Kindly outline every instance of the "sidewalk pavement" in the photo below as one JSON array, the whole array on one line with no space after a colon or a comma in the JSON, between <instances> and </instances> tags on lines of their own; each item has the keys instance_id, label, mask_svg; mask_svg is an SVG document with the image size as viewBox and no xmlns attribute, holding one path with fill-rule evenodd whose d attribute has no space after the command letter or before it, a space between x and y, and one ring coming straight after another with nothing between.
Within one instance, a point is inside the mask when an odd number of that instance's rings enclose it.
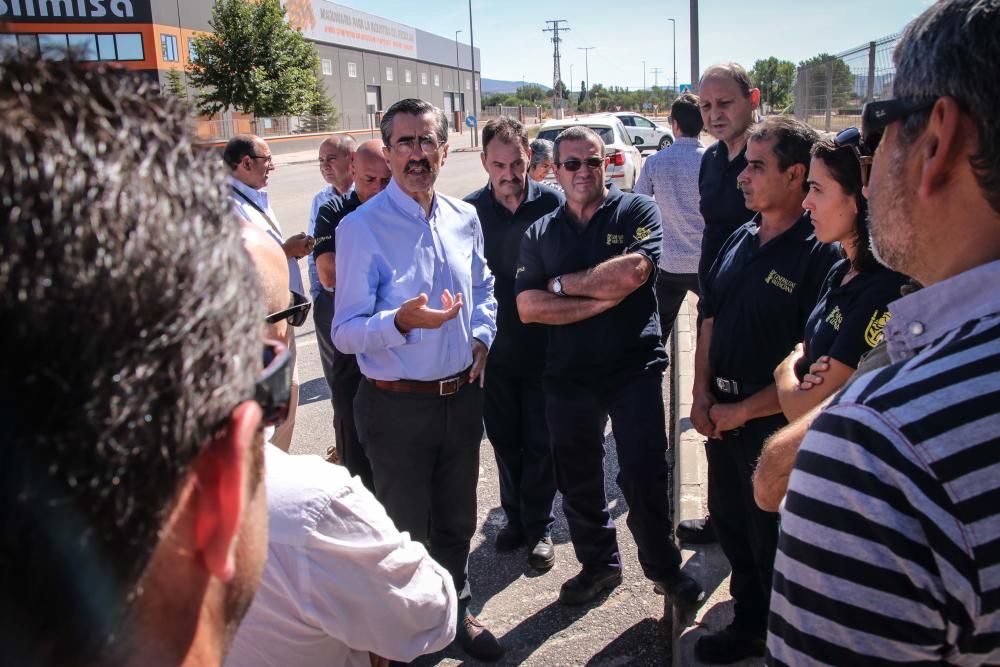
<instances>
[{"instance_id":1,"label":"sidewalk pavement","mask_svg":"<svg viewBox=\"0 0 1000 667\"><path fill-rule=\"evenodd\" d=\"M707 465L703 437L695 431L690 419L694 366L697 312L697 297L689 293L680 311L674 333L673 378L676 403L673 443L678 443L676 466L676 475L679 499L676 521L701 518L707 514ZM682 549L685 571L699 581L705 589L708 597L692 619L673 619L673 640L672 663L674 667L699 667L704 664L694 657L694 644L701 635L722 629L732 620L733 604L729 591L730 566L717 543ZM748 659L734 664L745 667L756 667L764 664L762 659Z\"/></svg>"}]
</instances>

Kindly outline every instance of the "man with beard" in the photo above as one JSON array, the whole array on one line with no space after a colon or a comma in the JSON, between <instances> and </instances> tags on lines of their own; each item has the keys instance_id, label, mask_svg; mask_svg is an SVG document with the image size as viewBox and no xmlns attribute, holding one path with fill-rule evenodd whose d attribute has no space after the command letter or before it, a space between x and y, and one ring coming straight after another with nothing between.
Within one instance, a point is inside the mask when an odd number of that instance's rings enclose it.
<instances>
[{"instance_id":1,"label":"man with beard","mask_svg":"<svg viewBox=\"0 0 1000 667\"><path fill-rule=\"evenodd\" d=\"M564 199L559 193L530 179L527 172L531 153L523 126L513 119L501 118L487 123L482 134L482 163L490 178L488 186L467 196L464 200L476 207L485 238L485 256L496 281L495 292L498 303L497 335L490 353L485 386L484 420L487 434L493 446L499 472L501 505L508 522L498 533L495 543L498 551L511 551L526 544L530 550L527 563L536 569L547 570L554 566L555 554L551 538L552 510L555 488L544 410L542 379L545 356L545 328L537 324L523 324L517 313L514 284L521 238L530 225L559 206Z\"/></svg>"},{"instance_id":2,"label":"man with beard","mask_svg":"<svg viewBox=\"0 0 1000 667\"><path fill-rule=\"evenodd\" d=\"M406 99L392 105L383 117L380 129L392 176L389 186L343 220L337 230L336 299L332 338L338 351L356 355L363 376L354 404L358 435L371 464L376 495L398 528L418 541L428 542L431 555L450 572L459 595L458 642L471 657L497 660L504 652L496 638L468 610L471 595L467 573L470 542L476 528L476 491L482 434L483 376L487 355L495 334L496 301L493 296L493 278L484 259L482 231L473 206L435 192L435 182L448 154L447 121L441 111L423 100Z\"/></svg>"},{"instance_id":3,"label":"man with beard","mask_svg":"<svg viewBox=\"0 0 1000 667\"><path fill-rule=\"evenodd\" d=\"M782 530L773 584L768 640L769 664L997 664L1000 660L1000 528L997 512L1000 483L997 449L1000 416L1000 169L995 158L999 153L1000 78L982 75L1000 61L1000 0L947 0L935 3L906 28L895 50L894 98L869 103L863 111L863 141L876 150L869 184L872 243L882 263L919 281L925 287L888 305L892 317L883 330L891 365L856 378L813 422L798 452L781 515Z\"/></svg>"},{"instance_id":4,"label":"man with beard","mask_svg":"<svg viewBox=\"0 0 1000 667\"><path fill-rule=\"evenodd\" d=\"M358 439L353 408L354 400L361 378L361 373L354 355L337 351L330 336L334 310L334 297L336 286L336 251L335 234L340 222L349 214L387 187L391 175L379 141L372 138L359 146L350 167L354 189L344 196L335 198L320 207L316 217L316 236L319 240L313 254L324 293L329 297L315 302L316 309L330 309L316 325L325 325L324 332L334 354L329 358L321 354L325 374L331 391L334 410L334 429L338 459L352 475L357 475L369 491L374 491L370 464Z\"/></svg>"},{"instance_id":5,"label":"man with beard","mask_svg":"<svg viewBox=\"0 0 1000 667\"><path fill-rule=\"evenodd\" d=\"M261 428L287 413L290 381L289 354L280 344L261 346L264 307L249 295L256 283L215 157L195 146L186 109L159 94L156 84L114 68L34 59L4 62L0 88L0 187L5 201L0 206L0 309L6 323L0 336L6 357L0 367L3 444L0 456L0 609L4 662L13 665L219 665L254 593L264 563L267 535Z\"/></svg>"}]
</instances>

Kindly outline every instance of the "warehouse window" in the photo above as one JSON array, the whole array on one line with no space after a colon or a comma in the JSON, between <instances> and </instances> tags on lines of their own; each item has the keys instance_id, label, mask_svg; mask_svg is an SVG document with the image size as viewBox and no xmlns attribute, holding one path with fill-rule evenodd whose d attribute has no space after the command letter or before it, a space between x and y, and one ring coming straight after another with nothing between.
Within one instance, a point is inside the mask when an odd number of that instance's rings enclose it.
<instances>
[{"instance_id":1,"label":"warehouse window","mask_svg":"<svg viewBox=\"0 0 1000 667\"><path fill-rule=\"evenodd\" d=\"M160 38L161 44L161 52L162 60L169 62L179 62L179 58L177 46L177 40L176 36L168 34L161 34Z\"/></svg>"},{"instance_id":2,"label":"warehouse window","mask_svg":"<svg viewBox=\"0 0 1000 667\"><path fill-rule=\"evenodd\" d=\"M135 60L145 60L141 33L100 34L90 33L21 33L16 36L16 44L20 49L47 59L60 60L64 58L68 49L72 51L74 56L82 60L122 61ZM13 43L10 38L5 38L0 45Z\"/></svg>"},{"instance_id":3,"label":"warehouse window","mask_svg":"<svg viewBox=\"0 0 1000 667\"><path fill-rule=\"evenodd\" d=\"M435 88L440 86L440 75L435 73L434 78L434 84Z\"/></svg>"},{"instance_id":4,"label":"warehouse window","mask_svg":"<svg viewBox=\"0 0 1000 667\"><path fill-rule=\"evenodd\" d=\"M465 82L465 86L466 90L470 90L471 88L471 81L470 79L466 79Z\"/></svg>"},{"instance_id":5,"label":"warehouse window","mask_svg":"<svg viewBox=\"0 0 1000 667\"><path fill-rule=\"evenodd\" d=\"M67 38L66 34L38 34L38 41L41 57L50 60L62 60L66 58L67 44Z\"/></svg>"},{"instance_id":6,"label":"warehouse window","mask_svg":"<svg viewBox=\"0 0 1000 667\"><path fill-rule=\"evenodd\" d=\"M324 76L333 76L333 71L332 60L328 59L321 59L322 72Z\"/></svg>"},{"instance_id":7,"label":"warehouse window","mask_svg":"<svg viewBox=\"0 0 1000 667\"><path fill-rule=\"evenodd\" d=\"M427 85L428 81L428 76L426 72L422 72L420 73L421 85Z\"/></svg>"},{"instance_id":8,"label":"warehouse window","mask_svg":"<svg viewBox=\"0 0 1000 667\"><path fill-rule=\"evenodd\" d=\"M114 35L115 43L117 54L117 60L125 61L132 60L144 60L142 37L140 33L121 33Z\"/></svg>"},{"instance_id":9,"label":"warehouse window","mask_svg":"<svg viewBox=\"0 0 1000 667\"><path fill-rule=\"evenodd\" d=\"M386 81L393 81L393 68L391 67L386 67L385 70L385 77Z\"/></svg>"},{"instance_id":10,"label":"warehouse window","mask_svg":"<svg viewBox=\"0 0 1000 667\"><path fill-rule=\"evenodd\" d=\"M351 78L357 78L357 67L356 63L352 62L347 62L348 76Z\"/></svg>"},{"instance_id":11,"label":"warehouse window","mask_svg":"<svg viewBox=\"0 0 1000 667\"><path fill-rule=\"evenodd\" d=\"M197 49L195 39L189 37L187 41L188 55L188 61L192 63L196 61L197 57Z\"/></svg>"},{"instance_id":12,"label":"warehouse window","mask_svg":"<svg viewBox=\"0 0 1000 667\"><path fill-rule=\"evenodd\" d=\"M404 70L404 77L405 83L412 83L412 74L411 70L407 69L408 70Z\"/></svg>"}]
</instances>

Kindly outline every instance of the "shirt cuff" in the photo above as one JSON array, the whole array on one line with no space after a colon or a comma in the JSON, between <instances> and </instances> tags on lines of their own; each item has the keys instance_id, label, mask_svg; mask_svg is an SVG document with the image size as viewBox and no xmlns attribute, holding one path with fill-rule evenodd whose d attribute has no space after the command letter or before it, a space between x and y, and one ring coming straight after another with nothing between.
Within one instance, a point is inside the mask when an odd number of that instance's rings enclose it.
<instances>
[{"instance_id":1,"label":"shirt cuff","mask_svg":"<svg viewBox=\"0 0 1000 667\"><path fill-rule=\"evenodd\" d=\"M473 338L480 341L486 346L488 350L491 348L494 338L494 332L488 327L484 325L473 328L472 333Z\"/></svg>"},{"instance_id":2,"label":"shirt cuff","mask_svg":"<svg viewBox=\"0 0 1000 667\"><path fill-rule=\"evenodd\" d=\"M385 311L381 311L374 315L372 319L373 329L384 348L390 348L402 345L415 343L420 341L422 337L420 329L415 329L406 334L401 333L395 324L395 317L399 308Z\"/></svg>"}]
</instances>

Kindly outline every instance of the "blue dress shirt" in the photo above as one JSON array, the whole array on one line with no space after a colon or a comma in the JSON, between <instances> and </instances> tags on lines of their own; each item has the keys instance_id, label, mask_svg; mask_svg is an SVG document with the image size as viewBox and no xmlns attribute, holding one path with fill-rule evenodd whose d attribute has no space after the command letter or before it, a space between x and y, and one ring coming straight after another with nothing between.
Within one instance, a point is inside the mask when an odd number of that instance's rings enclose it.
<instances>
[{"instance_id":1,"label":"blue dress shirt","mask_svg":"<svg viewBox=\"0 0 1000 667\"><path fill-rule=\"evenodd\" d=\"M460 200L435 193L429 217L415 200L406 195L393 180L388 187L343 220L336 230L337 264L337 285L332 335L337 350L356 355L361 371L367 378L383 380L434 380L457 375L471 364L473 337L489 347L495 337L497 304L493 294L494 279L486 264L482 230L474 207ZM395 326L394 319L401 304L423 292L429 297L429 308L441 308L440 296L444 289L464 295L460 314L437 329L415 329L404 336Z\"/></svg>"}]
</instances>

